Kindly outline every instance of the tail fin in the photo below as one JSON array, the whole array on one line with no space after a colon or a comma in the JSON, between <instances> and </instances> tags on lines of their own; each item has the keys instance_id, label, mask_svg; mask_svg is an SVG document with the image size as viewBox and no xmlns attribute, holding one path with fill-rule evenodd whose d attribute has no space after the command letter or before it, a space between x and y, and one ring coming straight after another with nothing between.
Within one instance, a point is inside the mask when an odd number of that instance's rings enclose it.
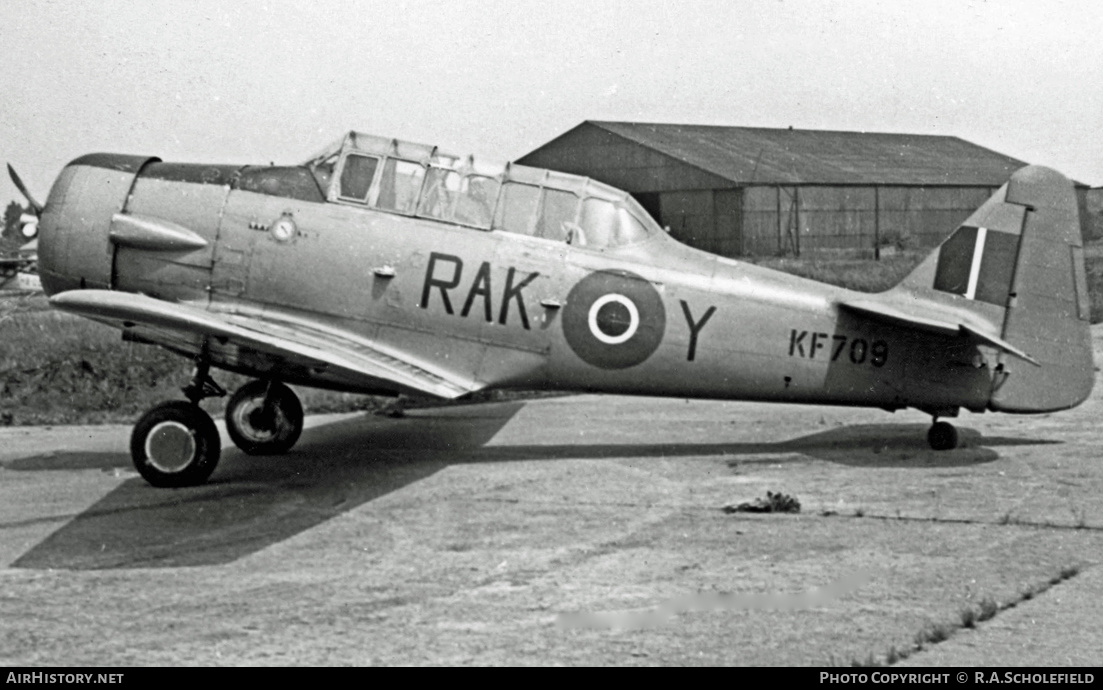
<instances>
[{"instance_id":1,"label":"tail fin","mask_svg":"<svg viewBox=\"0 0 1103 690\"><path fill-rule=\"evenodd\" d=\"M1088 398L1095 380L1089 319L1090 311L1077 201L1071 183L1055 170L1031 165L1020 170L970 217L892 292L906 291L917 297L931 298L953 310L966 310L980 322L999 327L998 339L1011 346L1000 352L989 410L1025 413L1068 409ZM1007 353L1018 350L1029 355L1035 365Z\"/></svg>"}]
</instances>

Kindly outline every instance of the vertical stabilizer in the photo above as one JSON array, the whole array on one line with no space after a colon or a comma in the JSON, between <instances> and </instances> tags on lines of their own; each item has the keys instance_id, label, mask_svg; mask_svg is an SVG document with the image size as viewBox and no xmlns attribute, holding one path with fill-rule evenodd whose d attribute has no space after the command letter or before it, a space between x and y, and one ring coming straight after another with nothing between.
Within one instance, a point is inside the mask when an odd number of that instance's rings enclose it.
<instances>
[{"instance_id":1,"label":"vertical stabilizer","mask_svg":"<svg viewBox=\"0 0 1103 690\"><path fill-rule=\"evenodd\" d=\"M1006 203L1023 206L1025 211L1002 336L1037 359L1041 366L1034 366L1001 355L1006 376L997 380L990 402L990 409L1007 412L1040 412L1074 407L1088 397L1095 381L1089 323L1090 309L1077 202L1072 184L1058 172L1044 167L1031 166L1014 173L1006 188Z\"/></svg>"},{"instance_id":2,"label":"vertical stabilizer","mask_svg":"<svg viewBox=\"0 0 1103 690\"><path fill-rule=\"evenodd\" d=\"M1095 379L1089 323L1090 311L1077 201L1071 182L1055 170L1030 165L1021 169L890 293L915 311L927 308L927 316L965 325L982 344L996 344L1001 351L995 365L993 387L988 407L995 411L1028 413L1066 409L1081 403L1090 393Z\"/></svg>"}]
</instances>

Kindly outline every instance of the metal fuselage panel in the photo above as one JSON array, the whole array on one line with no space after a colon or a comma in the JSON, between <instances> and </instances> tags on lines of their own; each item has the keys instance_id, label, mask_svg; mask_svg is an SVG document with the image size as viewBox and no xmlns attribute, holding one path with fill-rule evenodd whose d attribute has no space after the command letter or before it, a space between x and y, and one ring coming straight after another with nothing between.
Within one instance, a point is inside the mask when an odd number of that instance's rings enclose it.
<instances>
[{"instance_id":1,"label":"metal fuselage panel","mask_svg":"<svg viewBox=\"0 0 1103 690\"><path fill-rule=\"evenodd\" d=\"M39 261L43 287L48 295L70 289L111 287L114 250L109 238L112 216L123 210L142 159L119 157L121 163L116 167L81 164L79 159L64 169L52 187L40 223ZM124 165L128 160L134 163L130 166Z\"/></svg>"},{"instance_id":2,"label":"metal fuselage panel","mask_svg":"<svg viewBox=\"0 0 1103 690\"><path fill-rule=\"evenodd\" d=\"M171 250L151 250L145 247L116 244L113 264L112 287L119 290L142 293L158 298L192 302L202 302L207 300L213 253L222 212L230 190L225 178L229 173L228 166L206 166L206 170L221 171L219 176L208 174L206 183L197 183L180 180L180 167L201 168L205 166L187 166L152 162L143 167L136 178L122 213L126 215L147 218L189 229L206 242L206 246Z\"/></svg>"},{"instance_id":3,"label":"metal fuselage panel","mask_svg":"<svg viewBox=\"0 0 1103 690\"><path fill-rule=\"evenodd\" d=\"M959 339L922 333L841 313L835 303L856 293L695 251L661 235L639 244L604 251L502 232L490 232L336 203L304 201L231 188L217 180L171 179L171 175L134 180L139 171L75 163L64 171L52 191L43 220L42 281L50 293L81 287L109 287L143 292L167 300L208 303L212 311L252 311L290 320L307 321L377 343L493 387L541 387L654 395L933 409L985 409L993 384L985 353ZM109 237L114 213L151 215L191 229L210 245L178 252L115 247ZM214 363L260 375L279 370L276 363L229 356ZM293 382L339 387L340 382L298 371ZM191 340L163 343L186 352ZM276 232L280 221L291 221L291 232Z\"/></svg>"}]
</instances>

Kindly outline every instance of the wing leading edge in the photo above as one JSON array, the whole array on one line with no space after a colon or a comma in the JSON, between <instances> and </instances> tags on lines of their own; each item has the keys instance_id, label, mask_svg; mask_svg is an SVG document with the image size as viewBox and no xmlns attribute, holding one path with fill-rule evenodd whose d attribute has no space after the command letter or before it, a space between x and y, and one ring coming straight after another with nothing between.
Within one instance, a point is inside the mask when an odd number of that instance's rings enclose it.
<instances>
[{"instance_id":1,"label":"wing leading edge","mask_svg":"<svg viewBox=\"0 0 1103 690\"><path fill-rule=\"evenodd\" d=\"M314 324L265 318L259 314L235 312L212 312L186 304L168 302L137 294L92 289L66 291L49 299L54 307L124 329L139 327L209 338L221 343L228 343L304 367L335 371L365 386L450 399L459 397L483 387L474 381L438 369L404 354L343 332L339 333Z\"/></svg>"}]
</instances>

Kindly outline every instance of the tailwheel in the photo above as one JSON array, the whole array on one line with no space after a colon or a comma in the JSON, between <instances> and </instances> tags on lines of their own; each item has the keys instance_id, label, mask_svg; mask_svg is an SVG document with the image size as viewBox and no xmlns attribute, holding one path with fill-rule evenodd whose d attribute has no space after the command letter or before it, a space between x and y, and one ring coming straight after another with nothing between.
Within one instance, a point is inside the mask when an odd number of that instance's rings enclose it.
<instances>
[{"instance_id":1,"label":"tailwheel","mask_svg":"<svg viewBox=\"0 0 1103 690\"><path fill-rule=\"evenodd\" d=\"M140 418L134 427L131 438L131 456L136 469L147 482L156 487L182 487L202 484L208 479L218 463L221 443L218 430L208 414L193 403L185 401L169 401L157 405Z\"/></svg>"},{"instance_id":2,"label":"tailwheel","mask_svg":"<svg viewBox=\"0 0 1103 690\"><path fill-rule=\"evenodd\" d=\"M928 442L931 448L938 451L955 449L958 445L958 431L953 425L947 422L935 421L932 425L928 432Z\"/></svg>"},{"instance_id":3,"label":"tailwheel","mask_svg":"<svg viewBox=\"0 0 1103 690\"><path fill-rule=\"evenodd\" d=\"M296 394L288 386L276 381L254 380L244 385L236 391L227 404L225 416L228 432L235 445L249 455L272 455L286 453L296 443L303 429L304 415L302 406Z\"/></svg>"}]
</instances>

